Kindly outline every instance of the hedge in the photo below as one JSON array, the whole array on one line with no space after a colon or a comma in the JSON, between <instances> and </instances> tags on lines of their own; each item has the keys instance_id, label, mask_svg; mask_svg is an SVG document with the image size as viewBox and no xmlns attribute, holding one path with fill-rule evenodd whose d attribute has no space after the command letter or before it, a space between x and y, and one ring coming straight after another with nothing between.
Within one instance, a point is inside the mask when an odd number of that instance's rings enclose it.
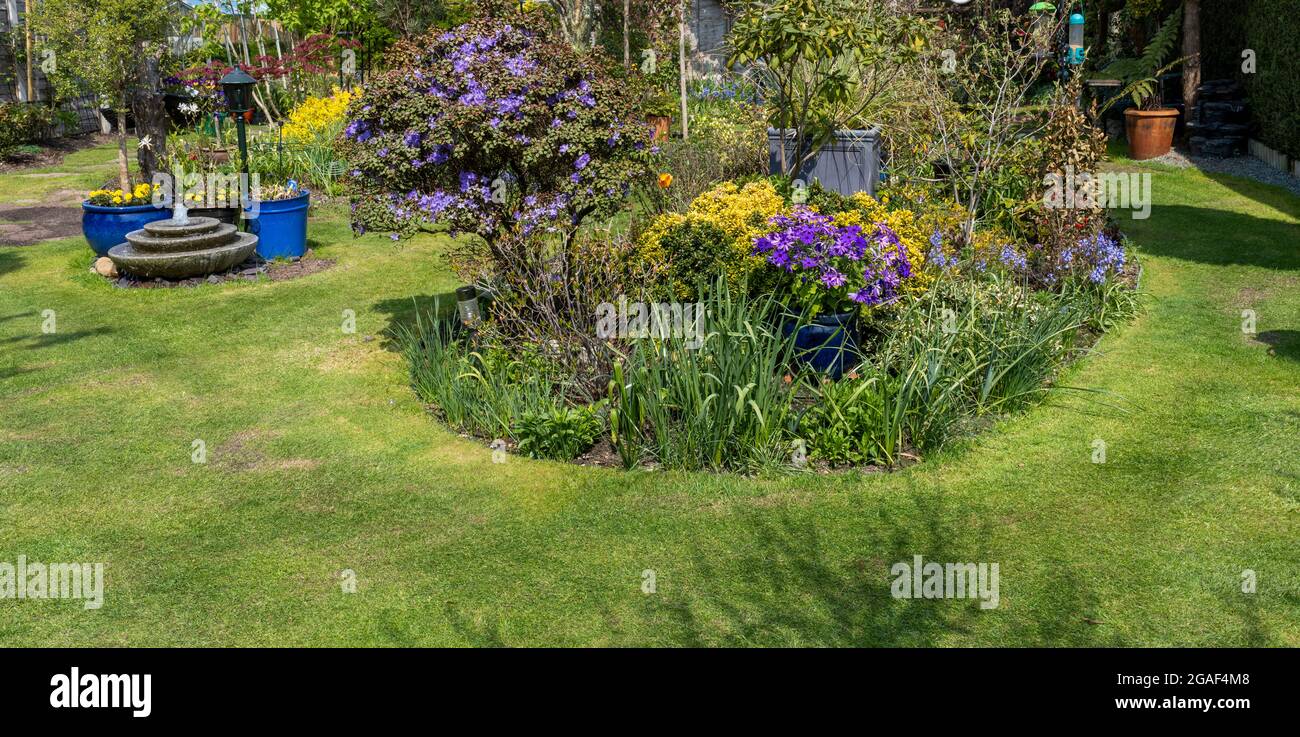
<instances>
[{"instance_id":1,"label":"hedge","mask_svg":"<svg viewBox=\"0 0 1300 737\"><path fill-rule=\"evenodd\" d=\"M1300 0L1237 0L1233 2L1211 0L1202 3L1202 41L1203 79L1231 77L1244 81L1260 141L1293 157L1300 158L1300 22ZM1242 53L1246 48L1255 51L1256 72L1252 74L1242 72Z\"/></svg>"}]
</instances>

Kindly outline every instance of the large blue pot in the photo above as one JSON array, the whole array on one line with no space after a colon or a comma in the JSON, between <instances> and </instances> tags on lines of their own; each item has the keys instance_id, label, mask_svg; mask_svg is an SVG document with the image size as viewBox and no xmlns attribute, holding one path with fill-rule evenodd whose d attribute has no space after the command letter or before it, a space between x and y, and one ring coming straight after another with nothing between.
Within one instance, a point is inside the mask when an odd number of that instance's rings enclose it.
<instances>
[{"instance_id":1,"label":"large blue pot","mask_svg":"<svg viewBox=\"0 0 1300 737\"><path fill-rule=\"evenodd\" d=\"M252 208L244 208L247 221L247 231L259 237L257 252L260 257L267 260L279 258L297 259L302 257L306 250L309 192L304 190L300 196L290 199L257 202L258 210L255 218Z\"/></svg>"},{"instance_id":2,"label":"large blue pot","mask_svg":"<svg viewBox=\"0 0 1300 737\"><path fill-rule=\"evenodd\" d=\"M169 209L156 207L152 204L120 207L97 206L83 200L83 234L97 256L105 256L110 248L126 241L126 234L143 228L145 224L170 218L172 213Z\"/></svg>"},{"instance_id":3,"label":"large blue pot","mask_svg":"<svg viewBox=\"0 0 1300 737\"><path fill-rule=\"evenodd\" d=\"M859 353L852 331L856 312L821 315L813 319L811 323L798 328L795 338L795 361L838 380L846 368L856 365ZM795 328L794 323L786 323L782 328L787 338Z\"/></svg>"}]
</instances>

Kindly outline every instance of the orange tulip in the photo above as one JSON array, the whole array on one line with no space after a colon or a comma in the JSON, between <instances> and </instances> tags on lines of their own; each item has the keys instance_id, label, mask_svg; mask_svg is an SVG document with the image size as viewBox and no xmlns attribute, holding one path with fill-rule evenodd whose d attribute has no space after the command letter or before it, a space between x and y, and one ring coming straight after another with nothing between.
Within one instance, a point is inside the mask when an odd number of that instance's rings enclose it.
<instances>
[{"instance_id":1,"label":"orange tulip","mask_svg":"<svg viewBox=\"0 0 1300 737\"><path fill-rule=\"evenodd\" d=\"M661 188L666 189L672 184L673 176L669 173L661 173L658 178L658 183Z\"/></svg>"}]
</instances>

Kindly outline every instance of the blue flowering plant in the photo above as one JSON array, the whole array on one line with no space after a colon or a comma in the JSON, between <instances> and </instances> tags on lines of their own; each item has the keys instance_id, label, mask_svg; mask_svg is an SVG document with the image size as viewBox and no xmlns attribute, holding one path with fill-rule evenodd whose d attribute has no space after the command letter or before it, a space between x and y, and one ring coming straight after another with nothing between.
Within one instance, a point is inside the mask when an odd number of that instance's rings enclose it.
<instances>
[{"instance_id":1,"label":"blue flowering plant","mask_svg":"<svg viewBox=\"0 0 1300 737\"><path fill-rule=\"evenodd\" d=\"M558 232L570 237L586 216L610 214L618 207L630 183L646 175L651 154L650 130L636 115L636 85L611 77L608 60L594 53L583 53L524 25L529 16L506 19L485 17L417 41L398 43L388 72L378 75L350 105L342 142L352 167L353 223L356 230L391 229L394 239L442 221L455 232L477 233L492 246L502 235Z\"/></svg>"},{"instance_id":2,"label":"blue flowering plant","mask_svg":"<svg viewBox=\"0 0 1300 737\"><path fill-rule=\"evenodd\" d=\"M754 252L765 259L769 265L785 272L796 307L810 315L852 312L896 301L904 282L913 277L914 271L904 246L895 232L885 223L837 225L834 218L805 207L797 207L788 215L778 215L769 220L774 230L755 239Z\"/></svg>"},{"instance_id":3,"label":"blue flowering plant","mask_svg":"<svg viewBox=\"0 0 1300 737\"><path fill-rule=\"evenodd\" d=\"M1054 253L1040 244L1018 245L992 240L988 246L968 249L962 258L948 252L943 232L935 231L929 239L930 248L926 255L926 266L944 272L964 271L982 273L992 269L1001 269L1025 278L1034 288L1057 289L1065 282L1084 280L1098 286L1125 276L1129 258L1123 241L1104 231L1078 238Z\"/></svg>"}]
</instances>

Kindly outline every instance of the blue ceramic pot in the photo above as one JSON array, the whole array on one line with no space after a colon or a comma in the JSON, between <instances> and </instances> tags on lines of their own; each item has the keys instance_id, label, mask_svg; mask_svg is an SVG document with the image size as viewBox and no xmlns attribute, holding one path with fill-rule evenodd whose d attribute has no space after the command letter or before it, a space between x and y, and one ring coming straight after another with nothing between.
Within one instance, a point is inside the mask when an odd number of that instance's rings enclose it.
<instances>
[{"instance_id":1,"label":"blue ceramic pot","mask_svg":"<svg viewBox=\"0 0 1300 737\"><path fill-rule=\"evenodd\" d=\"M127 233L143 228L145 224L170 218L171 210L156 207L152 204L120 207L98 206L83 200L83 234L97 256L105 256L110 248L125 242Z\"/></svg>"},{"instance_id":2,"label":"blue ceramic pot","mask_svg":"<svg viewBox=\"0 0 1300 737\"><path fill-rule=\"evenodd\" d=\"M304 190L300 196L290 199L258 202L255 218L252 208L245 208L246 228L248 232L258 236L257 254L267 260L282 258L298 259L304 255L306 248L309 192Z\"/></svg>"},{"instance_id":3,"label":"blue ceramic pot","mask_svg":"<svg viewBox=\"0 0 1300 737\"><path fill-rule=\"evenodd\" d=\"M794 359L801 364L827 374L834 379L840 378L846 368L855 364L859 354L853 335L853 325L857 312L819 315L811 323L798 328L795 338ZM796 329L794 323L787 323L782 330L787 337Z\"/></svg>"}]
</instances>

